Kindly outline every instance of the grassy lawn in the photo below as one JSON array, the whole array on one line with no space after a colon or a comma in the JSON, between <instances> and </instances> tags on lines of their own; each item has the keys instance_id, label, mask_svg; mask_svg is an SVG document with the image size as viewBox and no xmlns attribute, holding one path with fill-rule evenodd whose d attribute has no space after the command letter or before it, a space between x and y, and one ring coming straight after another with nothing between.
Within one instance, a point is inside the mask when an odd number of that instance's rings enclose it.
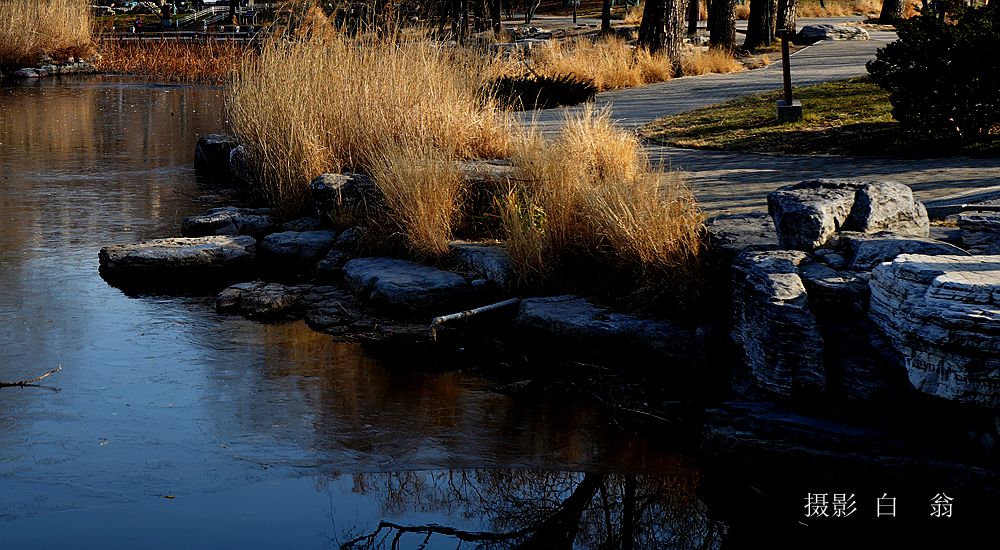
<instances>
[{"instance_id":1,"label":"grassy lawn","mask_svg":"<svg viewBox=\"0 0 1000 550\"><path fill-rule=\"evenodd\" d=\"M661 118L646 126L640 135L653 142L675 146L736 151L769 152L791 154L836 154L883 153L896 144L899 137L898 125L892 118L888 94L865 79L851 79L795 89L794 96L802 102L804 115L802 122L779 124L776 119L775 102L783 96L779 91L751 96L677 115Z\"/></svg>"},{"instance_id":2,"label":"grassy lawn","mask_svg":"<svg viewBox=\"0 0 1000 550\"><path fill-rule=\"evenodd\" d=\"M794 96L802 102L804 114L801 122L781 124L776 121L775 102L783 96L780 91L740 98L729 102L659 119L642 129L641 136L651 142L674 146L732 151L761 152L783 154L831 154L910 157L961 154L979 156L1000 154L1000 139L973 145L930 143L902 132L899 125L892 117L888 94L863 77L794 89Z\"/></svg>"}]
</instances>

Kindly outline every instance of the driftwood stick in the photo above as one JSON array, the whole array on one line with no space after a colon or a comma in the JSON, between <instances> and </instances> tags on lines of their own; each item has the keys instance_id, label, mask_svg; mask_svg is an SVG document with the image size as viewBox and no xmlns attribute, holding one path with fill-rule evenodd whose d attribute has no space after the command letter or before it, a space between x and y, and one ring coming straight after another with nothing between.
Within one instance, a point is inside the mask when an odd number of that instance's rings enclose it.
<instances>
[{"instance_id":1,"label":"driftwood stick","mask_svg":"<svg viewBox=\"0 0 1000 550\"><path fill-rule=\"evenodd\" d=\"M437 330L446 322L467 318L482 313L518 304L522 298L517 298L513 298L496 303L460 312L437 317L432 320L430 329L430 333L432 341L437 341Z\"/></svg>"},{"instance_id":2,"label":"driftwood stick","mask_svg":"<svg viewBox=\"0 0 1000 550\"><path fill-rule=\"evenodd\" d=\"M28 386L62 370L62 365L60 365L55 368L37 377L31 379L9 382L0 381L0 388L7 387L23 387Z\"/></svg>"}]
</instances>

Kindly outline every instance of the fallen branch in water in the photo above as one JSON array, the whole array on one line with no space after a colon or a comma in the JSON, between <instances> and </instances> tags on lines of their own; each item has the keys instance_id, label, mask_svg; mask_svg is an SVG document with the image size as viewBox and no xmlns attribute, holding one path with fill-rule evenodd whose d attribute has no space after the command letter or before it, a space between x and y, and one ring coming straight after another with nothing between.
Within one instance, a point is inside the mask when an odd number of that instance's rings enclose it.
<instances>
[{"instance_id":1,"label":"fallen branch in water","mask_svg":"<svg viewBox=\"0 0 1000 550\"><path fill-rule=\"evenodd\" d=\"M63 369L61 364L59 366L35 378L13 382L8 382L0 381L0 388L9 387L23 387L32 385L37 382Z\"/></svg>"},{"instance_id":2,"label":"fallen branch in water","mask_svg":"<svg viewBox=\"0 0 1000 550\"><path fill-rule=\"evenodd\" d=\"M454 320L467 318L478 314L518 304L522 298L511 298L511 299L461 312L437 317L432 320L430 331L432 341L437 341L437 332L443 323Z\"/></svg>"}]
</instances>

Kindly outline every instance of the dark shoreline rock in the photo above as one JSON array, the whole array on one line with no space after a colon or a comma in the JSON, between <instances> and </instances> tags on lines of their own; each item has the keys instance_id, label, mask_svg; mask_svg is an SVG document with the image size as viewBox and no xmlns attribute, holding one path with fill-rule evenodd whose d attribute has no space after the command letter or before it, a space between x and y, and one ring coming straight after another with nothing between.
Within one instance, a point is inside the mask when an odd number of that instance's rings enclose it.
<instances>
[{"instance_id":1,"label":"dark shoreline rock","mask_svg":"<svg viewBox=\"0 0 1000 550\"><path fill-rule=\"evenodd\" d=\"M256 240L249 236L211 236L209 237L158 239L132 244L113 245L104 247L99 252L100 272L103 277L116 286L153 287L160 285L167 287L188 284L194 286L211 285L236 278L244 278L255 271Z\"/></svg>"},{"instance_id":2,"label":"dark shoreline rock","mask_svg":"<svg viewBox=\"0 0 1000 550\"><path fill-rule=\"evenodd\" d=\"M380 257L353 259L343 266L344 281L362 300L372 304L411 315L433 316L457 312L474 304L477 298L483 298L483 291L473 285L464 277L456 273L443 271L406 260Z\"/></svg>"}]
</instances>

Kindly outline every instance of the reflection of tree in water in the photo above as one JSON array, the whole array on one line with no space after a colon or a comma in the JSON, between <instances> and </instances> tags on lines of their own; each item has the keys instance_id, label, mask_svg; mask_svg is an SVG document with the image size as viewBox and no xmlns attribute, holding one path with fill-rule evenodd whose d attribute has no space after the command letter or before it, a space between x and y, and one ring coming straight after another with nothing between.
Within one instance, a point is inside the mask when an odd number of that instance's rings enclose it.
<instances>
[{"instance_id":1,"label":"reflection of tree in water","mask_svg":"<svg viewBox=\"0 0 1000 550\"><path fill-rule=\"evenodd\" d=\"M478 528L469 529L435 523L415 524L383 520L369 532L346 537L342 548L362 549L419 547L433 542L439 545L449 539L459 547L545 549L574 548L613 549L647 548L712 549L720 547L727 527L709 517L707 507L695 496L698 480L697 471L665 476L512 470L450 470L434 472L406 472L383 474L361 474L354 477L354 491L361 494L378 494L382 503L382 513L389 517L399 517L411 513L431 513L438 517L478 519Z\"/></svg>"}]
</instances>

